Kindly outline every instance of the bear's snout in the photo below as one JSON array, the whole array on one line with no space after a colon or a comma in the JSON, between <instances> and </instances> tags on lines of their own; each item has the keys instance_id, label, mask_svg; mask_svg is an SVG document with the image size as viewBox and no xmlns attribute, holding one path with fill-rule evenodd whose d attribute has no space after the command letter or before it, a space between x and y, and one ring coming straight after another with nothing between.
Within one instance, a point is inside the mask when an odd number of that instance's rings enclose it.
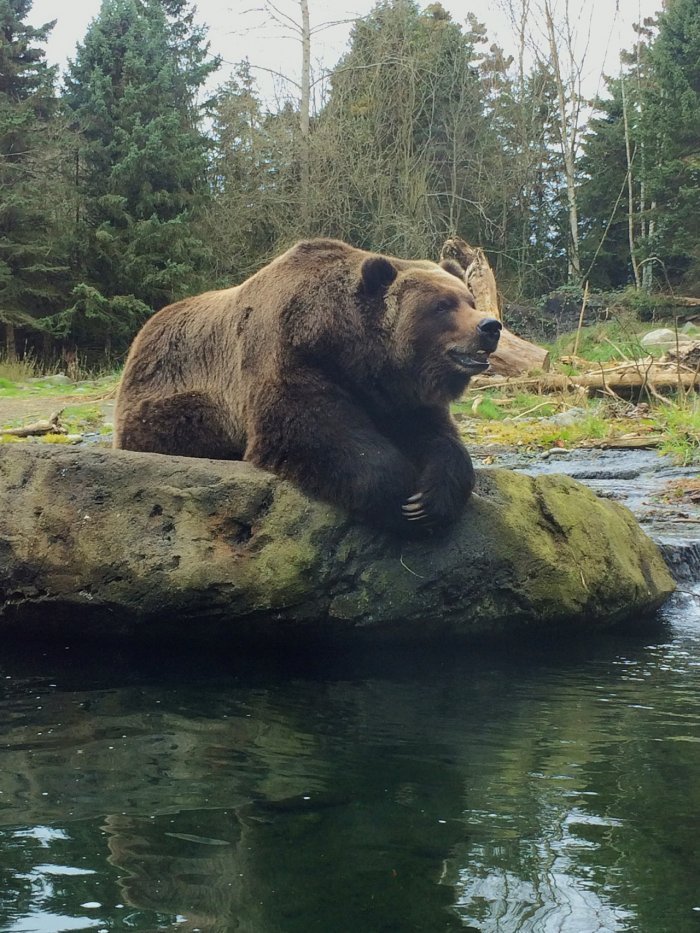
<instances>
[{"instance_id":1,"label":"bear's snout","mask_svg":"<svg viewBox=\"0 0 700 933\"><path fill-rule=\"evenodd\" d=\"M483 318L477 326L480 349L489 352L493 352L496 348L498 344L502 326L501 322L493 318Z\"/></svg>"}]
</instances>

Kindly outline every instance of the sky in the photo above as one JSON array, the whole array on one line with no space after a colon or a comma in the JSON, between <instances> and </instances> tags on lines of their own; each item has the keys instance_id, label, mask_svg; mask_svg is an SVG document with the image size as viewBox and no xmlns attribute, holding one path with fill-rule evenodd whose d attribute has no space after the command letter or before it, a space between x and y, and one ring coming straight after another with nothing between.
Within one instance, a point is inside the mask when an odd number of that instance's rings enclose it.
<instances>
[{"instance_id":1,"label":"sky","mask_svg":"<svg viewBox=\"0 0 700 933\"><path fill-rule=\"evenodd\" d=\"M212 51L222 57L224 64L213 80L215 86L225 82L236 62L248 57L264 97L270 102L287 94L295 96L294 85L282 84L271 72L280 72L298 79L301 54L300 46L292 28L274 23L273 16L281 23L299 20L299 0L200 0L196 3L199 21L208 25ZM603 90L602 73L614 74L618 71L619 49L630 47L634 40L632 24L656 13L663 0L575 0L571 8L585 7L586 12L579 29L581 36L587 36L586 67L584 77L584 93L591 98ZM351 20L367 14L375 4L375 0L309 0L311 24L314 35L312 41L312 60L315 73L336 63L347 47ZM83 38L89 24L99 11L100 0L74 0L70 3L53 0L35 0L28 20L35 25L56 19L56 24L46 48L49 63L65 67L66 61L74 56L76 46ZM507 19L497 0L441 0L456 22L463 22L470 11L486 25L490 42L498 42L508 53L516 50ZM430 0L419 0L422 7ZM557 0L562 7L567 0Z\"/></svg>"}]
</instances>

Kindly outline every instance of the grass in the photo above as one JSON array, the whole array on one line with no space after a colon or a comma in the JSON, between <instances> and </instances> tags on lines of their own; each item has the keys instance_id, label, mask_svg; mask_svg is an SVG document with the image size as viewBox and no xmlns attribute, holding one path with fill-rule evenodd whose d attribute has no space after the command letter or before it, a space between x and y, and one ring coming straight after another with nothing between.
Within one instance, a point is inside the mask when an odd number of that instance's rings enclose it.
<instances>
[{"instance_id":1,"label":"grass","mask_svg":"<svg viewBox=\"0 0 700 933\"><path fill-rule=\"evenodd\" d=\"M49 383L34 383L29 386L22 383L16 383L9 380L0 379L0 399L5 398L16 398L36 396L55 396L59 397L64 396L73 389L73 385L53 385Z\"/></svg>"},{"instance_id":2,"label":"grass","mask_svg":"<svg viewBox=\"0 0 700 933\"><path fill-rule=\"evenodd\" d=\"M55 384L49 375L45 377L37 376L31 377L32 382L12 379L2 375L4 369L0 366L0 398L30 398L34 396L58 398L79 395L100 397L114 390L119 381L119 374L115 373L64 384Z\"/></svg>"},{"instance_id":3,"label":"grass","mask_svg":"<svg viewBox=\"0 0 700 933\"><path fill-rule=\"evenodd\" d=\"M622 438L652 436L660 439L659 450L685 466L700 462L700 400L696 392L671 394L662 398L644 396L644 404L635 404L622 399L605 397L591 398L564 392L543 394L517 393L508 388L499 390L473 390L453 408L465 434L474 442L540 449L583 446L605 441L613 443ZM610 321L581 329L575 359L572 355L576 340L576 332L565 334L549 347L553 368L573 373L587 370L590 364L648 359L650 353L659 357L665 350L659 348L648 349L640 344L642 336L659 325L641 324L630 315L620 314Z\"/></svg>"},{"instance_id":4,"label":"grass","mask_svg":"<svg viewBox=\"0 0 700 933\"><path fill-rule=\"evenodd\" d=\"M666 397L665 401L654 399L647 403L639 404L606 397L589 398L579 395L561 393L542 395L521 393L509 396L506 390L473 391L452 407L465 435L473 442L530 448L534 450L591 445L600 441L612 442L623 437L651 435L660 439L659 450L685 466L700 462L700 397L696 394L677 393Z\"/></svg>"},{"instance_id":5,"label":"grass","mask_svg":"<svg viewBox=\"0 0 700 933\"><path fill-rule=\"evenodd\" d=\"M686 396L681 404L661 408L658 413L658 423L664 435L664 440L661 448L662 452L672 455L679 462L687 466L696 462L700 463L700 400L697 395L693 397Z\"/></svg>"},{"instance_id":6,"label":"grass","mask_svg":"<svg viewBox=\"0 0 700 933\"><path fill-rule=\"evenodd\" d=\"M87 434L111 434L111 425L105 424L103 412L100 406L93 403L86 403L66 405L61 411L60 423L67 433L63 434L49 434L43 435L38 438L42 443L72 443L75 437ZM14 419L10 421L4 420L0 413L0 427L16 427L30 419ZM21 442L25 439L15 437L11 435L0 435L0 444Z\"/></svg>"},{"instance_id":7,"label":"grass","mask_svg":"<svg viewBox=\"0 0 700 933\"><path fill-rule=\"evenodd\" d=\"M640 415L630 405L628 412L621 410L618 405L605 399L585 400L578 399L558 402L559 414L570 417L561 421L554 419L552 414L553 402L529 415L510 415L493 419L486 417L475 419L467 424L465 432L473 442L530 448L536 450L558 447L567 448L591 444L600 441L610 441L631 434L656 434L655 420L652 413Z\"/></svg>"},{"instance_id":8,"label":"grass","mask_svg":"<svg viewBox=\"0 0 700 933\"><path fill-rule=\"evenodd\" d=\"M644 348L640 342L644 334L658 328L658 324L641 324L628 315L619 315L607 322L581 328L576 357L593 363L641 359L650 355L659 356L665 351L661 348ZM576 331L561 336L553 343L548 346L552 362L556 363L572 355L576 344Z\"/></svg>"},{"instance_id":9,"label":"grass","mask_svg":"<svg viewBox=\"0 0 700 933\"><path fill-rule=\"evenodd\" d=\"M0 429L20 426L39 419L35 416L23 416L29 406L17 406L13 409L12 401L37 400L37 408L44 411L43 417L62 407L61 423L69 434L76 435L95 432L108 433L111 429L105 426L102 410L96 402L112 397L115 393L120 373L113 372L90 376L81 380L58 384L53 381L51 374L42 373L35 360L29 358L21 361L10 361L0 358ZM42 440L49 443L66 443L65 435L45 435ZM5 435L0 438L1 443L17 442L17 438ZM50 411L46 410L48 406L40 403L44 400L51 400Z\"/></svg>"},{"instance_id":10,"label":"grass","mask_svg":"<svg viewBox=\"0 0 700 933\"><path fill-rule=\"evenodd\" d=\"M609 399L562 399L560 395L559 413L572 415L570 423L553 420L550 405L529 415L518 415L509 407L507 416L492 398L490 403L496 410L495 417L489 417L489 407L484 403L477 408L478 417L471 417L468 404L460 403L455 412L464 434L472 442L545 450L555 447L567 448L593 445L602 441L611 443L624 438L650 436L663 439L658 446L661 453L668 454L678 463L687 466L700 462L700 400L685 397L664 403L658 402L641 407Z\"/></svg>"},{"instance_id":11,"label":"grass","mask_svg":"<svg viewBox=\"0 0 700 933\"><path fill-rule=\"evenodd\" d=\"M101 430L104 420L102 411L100 407L93 404L69 405L63 411L61 417L61 423L67 430L69 434L83 433L88 432L97 432Z\"/></svg>"},{"instance_id":12,"label":"grass","mask_svg":"<svg viewBox=\"0 0 700 933\"><path fill-rule=\"evenodd\" d=\"M30 351L21 358L9 358L0 352L0 387L8 388L12 386L22 388L29 384L45 384L50 385L53 378L59 374L63 375L66 370L65 362L58 359L52 362L40 362ZM78 384L101 381L105 379L116 378L114 367L99 367L94 369L81 365L76 367L75 371L70 371L71 382Z\"/></svg>"},{"instance_id":13,"label":"grass","mask_svg":"<svg viewBox=\"0 0 700 933\"><path fill-rule=\"evenodd\" d=\"M0 386L26 382L28 380L37 376L39 370L35 358L28 356L20 360L10 360L4 357L0 357Z\"/></svg>"},{"instance_id":14,"label":"grass","mask_svg":"<svg viewBox=\"0 0 700 933\"><path fill-rule=\"evenodd\" d=\"M623 437L652 435L660 440L659 449L684 465L700 463L700 398L696 392L670 394L663 399L645 396L642 405L611 397L588 398L584 395L564 392L541 394L514 392L514 388L497 390L473 389L453 408L465 434L472 442L541 449L590 445L600 441L612 442ZM619 315L608 322L581 329L575 359L576 332L565 334L549 347L553 368L573 373L586 370L589 364L630 361L664 353L662 349L643 347L640 342L643 335L659 325L642 324L629 315ZM564 415L562 419L553 418L558 414Z\"/></svg>"},{"instance_id":15,"label":"grass","mask_svg":"<svg viewBox=\"0 0 700 933\"><path fill-rule=\"evenodd\" d=\"M522 417L531 412L535 413L540 417L546 417L555 414L561 405L555 398L532 393L518 392L512 395L506 395L496 390L484 390L454 404L453 409L455 413L469 416L481 420L492 420L503 421L517 417Z\"/></svg>"}]
</instances>

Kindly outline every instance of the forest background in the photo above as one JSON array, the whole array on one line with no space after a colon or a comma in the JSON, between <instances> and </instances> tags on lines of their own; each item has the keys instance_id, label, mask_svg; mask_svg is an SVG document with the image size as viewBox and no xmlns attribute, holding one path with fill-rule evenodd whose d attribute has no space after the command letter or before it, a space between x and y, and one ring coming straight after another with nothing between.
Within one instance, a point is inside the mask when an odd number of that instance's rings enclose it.
<instances>
[{"instance_id":1,"label":"forest background","mask_svg":"<svg viewBox=\"0 0 700 933\"><path fill-rule=\"evenodd\" d=\"M0 0L0 332L6 356L77 351L90 358L120 358L143 320L160 307L187 294L240 281L301 236L336 236L364 248L409 257L437 258L444 239L455 234L486 249L505 299L542 307L552 289L625 289L641 308L655 291L700 295L700 6L696 0L667 0L658 15L637 25L616 74L606 77L604 95L589 101L584 94L586 24L565 0L503 0L516 38L512 50L490 42L485 26L469 13L460 24L437 2L422 9L411 0L385 0L353 24L348 49L333 69L313 73L308 0L301 0L287 25L300 39L298 92L275 105L259 91L250 63L241 60L226 83L210 93L219 64L188 0L104 0L62 78L46 62L45 47L52 25L30 25L31 0ZM269 17L287 15L269 3Z\"/></svg>"}]
</instances>

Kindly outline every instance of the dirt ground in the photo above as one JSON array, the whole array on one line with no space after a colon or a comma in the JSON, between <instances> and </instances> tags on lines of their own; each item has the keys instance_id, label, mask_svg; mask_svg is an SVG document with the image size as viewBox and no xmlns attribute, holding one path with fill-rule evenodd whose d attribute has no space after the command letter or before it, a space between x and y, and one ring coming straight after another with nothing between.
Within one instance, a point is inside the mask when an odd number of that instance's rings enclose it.
<instances>
[{"instance_id":1,"label":"dirt ground","mask_svg":"<svg viewBox=\"0 0 700 933\"><path fill-rule=\"evenodd\" d=\"M112 422L115 402L114 397L108 398L93 398L83 395L70 396L55 396L41 396L0 398L0 424L8 423L17 421L24 422L49 418L55 411L70 405L87 404L99 405L103 411L104 421Z\"/></svg>"}]
</instances>

